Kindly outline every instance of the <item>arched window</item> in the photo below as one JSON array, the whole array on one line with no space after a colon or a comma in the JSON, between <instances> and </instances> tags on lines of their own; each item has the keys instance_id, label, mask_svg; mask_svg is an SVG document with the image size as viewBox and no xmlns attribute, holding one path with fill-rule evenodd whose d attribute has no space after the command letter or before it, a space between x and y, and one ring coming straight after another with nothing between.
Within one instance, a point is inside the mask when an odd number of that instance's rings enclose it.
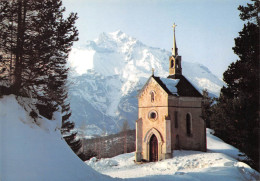
<instances>
[{"instance_id":1,"label":"arched window","mask_svg":"<svg viewBox=\"0 0 260 181\"><path fill-rule=\"evenodd\" d=\"M174 65L174 62L175 61L171 60L171 65L170 63L171 67L172 69Z\"/></svg>"},{"instance_id":2,"label":"arched window","mask_svg":"<svg viewBox=\"0 0 260 181\"><path fill-rule=\"evenodd\" d=\"M155 97L154 92L151 92L151 102L154 102Z\"/></svg>"},{"instance_id":3,"label":"arched window","mask_svg":"<svg viewBox=\"0 0 260 181\"><path fill-rule=\"evenodd\" d=\"M191 136L191 125L192 127L191 123L192 125L191 119L191 115L188 113L186 116L186 127L187 135L190 136Z\"/></svg>"},{"instance_id":4,"label":"arched window","mask_svg":"<svg viewBox=\"0 0 260 181\"><path fill-rule=\"evenodd\" d=\"M176 68L178 68L179 64L178 60L176 60Z\"/></svg>"}]
</instances>

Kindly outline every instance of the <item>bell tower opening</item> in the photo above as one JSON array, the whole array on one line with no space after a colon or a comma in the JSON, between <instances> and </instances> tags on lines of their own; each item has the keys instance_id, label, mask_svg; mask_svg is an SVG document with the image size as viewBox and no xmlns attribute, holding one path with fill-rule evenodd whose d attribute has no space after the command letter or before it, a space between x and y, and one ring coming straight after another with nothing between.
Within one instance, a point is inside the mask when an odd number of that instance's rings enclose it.
<instances>
[{"instance_id":1,"label":"bell tower opening","mask_svg":"<svg viewBox=\"0 0 260 181\"><path fill-rule=\"evenodd\" d=\"M174 64L174 60L171 60L170 67L171 68L173 68Z\"/></svg>"}]
</instances>

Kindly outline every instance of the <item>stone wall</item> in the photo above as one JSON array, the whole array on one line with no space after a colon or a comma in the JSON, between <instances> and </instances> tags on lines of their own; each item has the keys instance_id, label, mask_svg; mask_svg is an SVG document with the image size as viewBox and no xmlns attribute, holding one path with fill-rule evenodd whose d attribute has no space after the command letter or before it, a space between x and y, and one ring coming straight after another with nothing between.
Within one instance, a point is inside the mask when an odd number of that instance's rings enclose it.
<instances>
[{"instance_id":1,"label":"stone wall","mask_svg":"<svg viewBox=\"0 0 260 181\"><path fill-rule=\"evenodd\" d=\"M172 145L172 149L198 150L202 151L206 151L206 131L205 124L204 120L201 119L201 98L189 97L170 97L169 100L169 113L171 120L172 124L172 139L171 137ZM191 118L191 134L189 135L187 134L186 123L186 118L187 114L189 114ZM179 140L179 148L175 146L177 142L176 138L178 134ZM178 128L175 127L175 123L177 117L178 125ZM176 118L176 114L175 112L177 112L177 116Z\"/></svg>"}]
</instances>

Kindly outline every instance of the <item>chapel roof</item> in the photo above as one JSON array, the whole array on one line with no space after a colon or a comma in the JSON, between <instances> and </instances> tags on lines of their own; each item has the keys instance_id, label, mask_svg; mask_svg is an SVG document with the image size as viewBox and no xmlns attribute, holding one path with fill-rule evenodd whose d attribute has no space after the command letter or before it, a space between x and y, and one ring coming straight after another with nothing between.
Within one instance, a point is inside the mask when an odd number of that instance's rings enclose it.
<instances>
[{"instance_id":1,"label":"chapel roof","mask_svg":"<svg viewBox=\"0 0 260 181\"><path fill-rule=\"evenodd\" d=\"M179 80L180 79L172 79L164 78L153 76L152 76L161 87L170 95L178 95L178 91L176 85L178 84Z\"/></svg>"},{"instance_id":2,"label":"chapel roof","mask_svg":"<svg viewBox=\"0 0 260 181\"><path fill-rule=\"evenodd\" d=\"M201 93L182 75L175 75L173 76L168 76L168 78L164 78L153 76L152 76L161 87L170 95L174 95L186 97L202 97Z\"/></svg>"}]
</instances>

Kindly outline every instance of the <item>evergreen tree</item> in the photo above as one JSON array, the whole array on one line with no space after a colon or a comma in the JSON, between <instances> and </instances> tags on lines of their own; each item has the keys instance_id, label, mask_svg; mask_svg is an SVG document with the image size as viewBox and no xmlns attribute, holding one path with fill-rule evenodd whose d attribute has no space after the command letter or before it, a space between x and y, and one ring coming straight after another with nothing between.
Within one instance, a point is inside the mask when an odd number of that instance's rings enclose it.
<instances>
[{"instance_id":1,"label":"evergreen tree","mask_svg":"<svg viewBox=\"0 0 260 181\"><path fill-rule=\"evenodd\" d=\"M223 78L227 85L228 86L222 88L220 97L217 104L214 107L214 114L212 119L214 120L214 127L216 134L233 145L237 147L251 158L250 165L259 170L259 131L260 133L259 124L259 21L258 13L260 10L260 2L256 0L252 0L254 4L247 4L247 6L239 6L240 14L240 18L247 21L239 35L239 37L235 38L235 47L233 47L234 52L238 55L239 59L230 65L223 75Z\"/></svg>"},{"instance_id":2,"label":"evergreen tree","mask_svg":"<svg viewBox=\"0 0 260 181\"><path fill-rule=\"evenodd\" d=\"M77 14L71 13L66 20L63 16L65 9L62 5L62 0L45 0L41 1L25 0L14 0L12 1L4 0L0 2L0 47L1 67L6 67L5 71L0 71L0 94L14 94L28 97L32 97L38 100L37 105L40 114L52 120L53 112L57 110L60 105L63 113L62 122L62 133L65 134L64 138L69 143L73 150L78 150L81 141L75 140L75 134L70 132L74 128L74 124L69 119L71 115L70 106L67 102L68 93L67 92L67 85L68 69L66 65L68 56L74 41L78 41L78 32L75 26L75 22L77 18Z\"/></svg>"},{"instance_id":3,"label":"evergreen tree","mask_svg":"<svg viewBox=\"0 0 260 181\"><path fill-rule=\"evenodd\" d=\"M211 120L210 119L212 115L212 112L211 107L214 101L213 100L209 95L207 90L205 89L204 88L202 95L203 95L202 104L202 116L201 116L204 121L205 121L206 125L207 128L211 128L211 123L210 125Z\"/></svg>"},{"instance_id":4,"label":"evergreen tree","mask_svg":"<svg viewBox=\"0 0 260 181\"><path fill-rule=\"evenodd\" d=\"M0 54L4 57L2 62L3 62L8 66L9 76L9 83L12 94L29 96L46 99L48 98L52 100L57 98L60 94L55 88L59 86L58 84L62 85L67 78L67 72L66 63L69 52L74 41L77 41L78 32L75 26L75 20L77 19L77 15L73 13L66 19L63 18L63 12L65 11L60 0L56 1L52 0L39 1L21 0L15 0L11 1L0 1L0 8L1 12L0 19L2 19L0 25L1 29L0 38ZM55 85L51 82L55 80Z\"/></svg>"},{"instance_id":5,"label":"evergreen tree","mask_svg":"<svg viewBox=\"0 0 260 181\"><path fill-rule=\"evenodd\" d=\"M18 14L18 5L19 4L8 1L0 1L0 30L1 28L0 35L0 55L1 59L0 64L1 68L0 77L1 84L0 85L0 95L7 94L11 91L10 90L6 90L10 87L13 77L12 75L13 71L14 64L15 58L15 49L17 49L18 39L19 41L17 30L18 32Z\"/></svg>"},{"instance_id":6,"label":"evergreen tree","mask_svg":"<svg viewBox=\"0 0 260 181\"><path fill-rule=\"evenodd\" d=\"M67 143L75 153L79 155L80 153L79 151L82 146L82 144L81 140L76 138L77 134L74 129L75 127L75 123L70 120L71 115L72 113L70 109L70 104L65 101L63 101L64 99L63 99L61 105L62 105L62 114L63 112L62 119L62 123L61 132L64 138ZM66 92L65 96L67 97L67 94ZM66 99L64 100L67 100L67 98Z\"/></svg>"}]
</instances>

